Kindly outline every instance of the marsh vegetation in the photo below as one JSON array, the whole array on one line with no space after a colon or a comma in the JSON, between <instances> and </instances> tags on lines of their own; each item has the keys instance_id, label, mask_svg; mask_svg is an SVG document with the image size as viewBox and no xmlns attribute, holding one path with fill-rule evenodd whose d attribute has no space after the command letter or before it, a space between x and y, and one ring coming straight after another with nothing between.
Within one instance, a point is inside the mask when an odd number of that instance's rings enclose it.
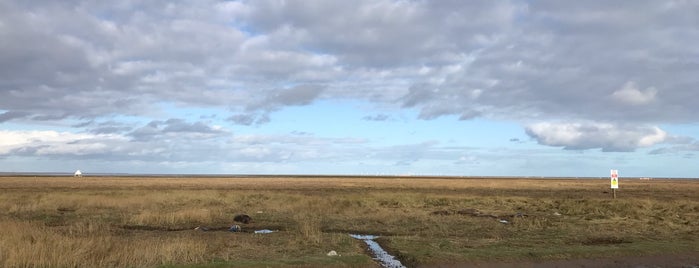
<instances>
[{"instance_id":1,"label":"marsh vegetation","mask_svg":"<svg viewBox=\"0 0 699 268\"><path fill-rule=\"evenodd\" d=\"M405 178L319 178L306 177L230 178L49 177L3 177L0 183L0 267L193 267L306 266L369 267L377 266L366 253L366 244L347 236L351 233L381 235L377 242L408 266L485 261L550 260L667 254L690 254L699 252L699 180L621 180L617 199L611 199L608 180L580 179L493 179ZM235 214L250 214L252 222L241 225L243 232L227 232ZM274 233L262 235L251 233L258 229L280 230ZM208 226L209 232L194 231L196 226ZM340 256L325 256L334 249Z\"/></svg>"}]
</instances>

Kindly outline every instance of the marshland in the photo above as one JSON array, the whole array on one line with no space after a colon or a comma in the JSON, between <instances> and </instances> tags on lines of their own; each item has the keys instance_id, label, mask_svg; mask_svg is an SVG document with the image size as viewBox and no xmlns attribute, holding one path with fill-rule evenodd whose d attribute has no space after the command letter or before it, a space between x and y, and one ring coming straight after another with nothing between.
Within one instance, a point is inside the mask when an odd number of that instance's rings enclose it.
<instances>
[{"instance_id":1,"label":"marshland","mask_svg":"<svg viewBox=\"0 0 699 268\"><path fill-rule=\"evenodd\" d=\"M369 267L379 266L367 252L366 245L347 234L365 234L381 236L375 241L409 267L443 265L563 261L567 260L665 256L681 255L690 262L699 262L699 180L662 179L650 180L622 178L616 200L612 196L608 179L566 179L402 177L191 177L8 177L0 178L0 267ZM232 218L239 214L249 215L253 220L247 224L235 223ZM241 232L228 232L233 223L241 226ZM275 230L268 234L255 234L254 230ZM327 256L328 251L336 251L338 256ZM209 231L193 230L197 227L206 227Z\"/></svg>"}]
</instances>

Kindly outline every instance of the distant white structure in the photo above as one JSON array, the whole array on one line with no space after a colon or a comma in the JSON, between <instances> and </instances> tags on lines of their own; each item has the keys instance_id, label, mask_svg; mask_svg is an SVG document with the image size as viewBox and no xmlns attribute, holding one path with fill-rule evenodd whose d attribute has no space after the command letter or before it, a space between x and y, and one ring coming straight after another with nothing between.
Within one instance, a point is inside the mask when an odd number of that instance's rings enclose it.
<instances>
[{"instance_id":1,"label":"distant white structure","mask_svg":"<svg viewBox=\"0 0 699 268\"><path fill-rule=\"evenodd\" d=\"M640 178L640 180L652 180L652 178L648 177L644 177Z\"/></svg>"},{"instance_id":2,"label":"distant white structure","mask_svg":"<svg viewBox=\"0 0 699 268\"><path fill-rule=\"evenodd\" d=\"M74 177L82 177L82 172L79 170L78 170L74 173Z\"/></svg>"}]
</instances>

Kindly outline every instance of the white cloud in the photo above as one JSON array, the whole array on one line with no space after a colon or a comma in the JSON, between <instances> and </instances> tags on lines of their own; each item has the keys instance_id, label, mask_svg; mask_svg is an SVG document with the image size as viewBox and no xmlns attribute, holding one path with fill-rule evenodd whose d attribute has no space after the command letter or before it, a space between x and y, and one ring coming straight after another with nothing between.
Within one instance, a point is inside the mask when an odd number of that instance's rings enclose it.
<instances>
[{"instance_id":1,"label":"white cloud","mask_svg":"<svg viewBox=\"0 0 699 268\"><path fill-rule=\"evenodd\" d=\"M19 151L25 153L31 151L31 154L38 155L49 155L62 154L83 155L109 152L113 149L106 143L123 142L128 139L120 135L106 134L90 134L50 131L0 131L0 155L5 154L11 154Z\"/></svg>"},{"instance_id":2,"label":"white cloud","mask_svg":"<svg viewBox=\"0 0 699 268\"><path fill-rule=\"evenodd\" d=\"M668 138L668 134L660 128L653 126L633 126L604 123L558 123L542 122L529 125L526 127L526 131L529 136L537 140L539 144L551 146L562 147L573 150L598 149L605 151L632 151L638 148L645 147L650 147L665 142Z\"/></svg>"}]
</instances>

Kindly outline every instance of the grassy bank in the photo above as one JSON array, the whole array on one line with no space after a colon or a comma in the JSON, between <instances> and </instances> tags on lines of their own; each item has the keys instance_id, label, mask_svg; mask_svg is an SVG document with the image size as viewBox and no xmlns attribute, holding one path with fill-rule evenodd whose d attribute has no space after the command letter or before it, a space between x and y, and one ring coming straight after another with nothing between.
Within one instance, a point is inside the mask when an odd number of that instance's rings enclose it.
<instances>
[{"instance_id":1,"label":"grassy bank","mask_svg":"<svg viewBox=\"0 0 699 268\"><path fill-rule=\"evenodd\" d=\"M607 180L462 179L348 178L105 178L0 177L0 261L1 267L190 267L307 266L370 267L375 265L365 253L362 243L349 237L347 233L381 234L379 242L408 265L483 260L538 260L699 252L699 181L681 180L622 180L617 199L612 200ZM253 217L253 223L242 225L244 233L226 232L234 214L245 213ZM260 228L280 231L263 235L250 233ZM212 232L193 231L196 226L208 226ZM329 257L324 254L332 249L342 256Z\"/></svg>"}]
</instances>

